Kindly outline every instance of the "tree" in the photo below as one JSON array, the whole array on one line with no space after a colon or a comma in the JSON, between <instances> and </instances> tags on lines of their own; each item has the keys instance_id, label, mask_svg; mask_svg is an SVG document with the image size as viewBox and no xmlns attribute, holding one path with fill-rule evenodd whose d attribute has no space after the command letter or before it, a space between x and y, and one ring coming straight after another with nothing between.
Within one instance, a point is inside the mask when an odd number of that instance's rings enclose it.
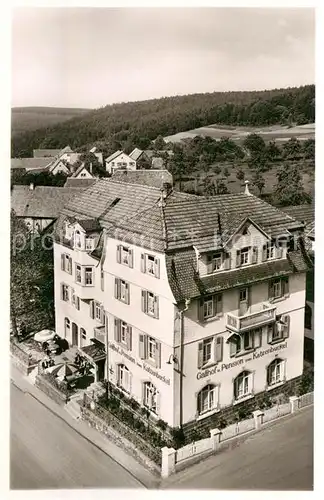
<instances>
[{"instance_id":1,"label":"tree","mask_svg":"<svg viewBox=\"0 0 324 500\"><path fill-rule=\"evenodd\" d=\"M219 195L225 194L229 194L229 191L226 184L225 183L222 179L216 179L215 182L216 190L216 194Z\"/></svg>"},{"instance_id":2,"label":"tree","mask_svg":"<svg viewBox=\"0 0 324 500\"><path fill-rule=\"evenodd\" d=\"M158 151L160 150L164 150L166 146L166 143L161 135L160 135L155 139L154 144L154 150Z\"/></svg>"},{"instance_id":3,"label":"tree","mask_svg":"<svg viewBox=\"0 0 324 500\"><path fill-rule=\"evenodd\" d=\"M94 153L90 152L87 152L80 155L79 160L82 163L84 163L84 165L88 170L92 170L93 175L100 177L105 177L106 175L106 170L104 166L100 163L97 157Z\"/></svg>"},{"instance_id":4,"label":"tree","mask_svg":"<svg viewBox=\"0 0 324 500\"><path fill-rule=\"evenodd\" d=\"M230 175L230 173L227 167L224 167L223 170L223 174L227 179Z\"/></svg>"},{"instance_id":5,"label":"tree","mask_svg":"<svg viewBox=\"0 0 324 500\"><path fill-rule=\"evenodd\" d=\"M285 165L277 174L277 183L275 191L275 196L278 204L282 206L286 206L297 205L310 202L310 197L304 190L302 182L302 178L298 169L296 166L289 165Z\"/></svg>"},{"instance_id":6,"label":"tree","mask_svg":"<svg viewBox=\"0 0 324 500\"><path fill-rule=\"evenodd\" d=\"M216 188L211 176L210 175L206 175L203 180L203 194L206 196L214 196L216 193Z\"/></svg>"},{"instance_id":7,"label":"tree","mask_svg":"<svg viewBox=\"0 0 324 500\"><path fill-rule=\"evenodd\" d=\"M266 148L266 153L269 160L272 161L276 160L281 154L281 152L279 148L276 144L275 141L270 141Z\"/></svg>"},{"instance_id":8,"label":"tree","mask_svg":"<svg viewBox=\"0 0 324 500\"><path fill-rule=\"evenodd\" d=\"M250 158L248 162L249 167L253 170L255 170L260 172L264 172L268 170L269 168L266 155L264 152L260 152L262 153L253 153Z\"/></svg>"},{"instance_id":9,"label":"tree","mask_svg":"<svg viewBox=\"0 0 324 500\"><path fill-rule=\"evenodd\" d=\"M307 139L303 144L302 149L304 156L305 159L310 159L314 160L315 158L315 140L313 139Z\"/></svg>"},{"instance_id":10,"label":"tree","mask_svg":"<svg viewBox=\"0 0 324 500\"><path fill-rule=\"evenodd\" d=\"M260 153L265 151L265 144L264 139L260 136L256 134L252 133L254 134L249 134L246 138L243 143L244 147L248 150L251 155L255 153L261 154Z\"/></svg>"},{"instance_id":11,"label":"tree","mask_svg":"<svg viewBox=\"0 0 324 500\"><path fill-rule=\"evenodd\" d=\"M263 195L262 194L262 192L265 186L265 181L260 171L256 171L252 179L252 183L258 188L259 192L259 196Z\"/></svg>"},{"instance_id":12,"label":"tree","mask_svg":"<svg viewBox=\"0 0 324 500\"><path fill-rule=\"evenodd\" d=\"M215 165L213 168L214 172L217 174L215 175L220 175L222 171L220 166L219 165Z\"/></svg>"},{"instance_id":13,"label":"tree","mask_svg":"<svg viewBox=\"0 0 324 500\"><path fill-rule=\"evenodd\" d=\"M302 150L301 143L294 137L293 137L286 142L283 147L284 156L287 158L294 158L299 156Z\"/></svg>"},{"instance_id":14,"label":"tree","mask_svg":"<svg viewBox=\"0 0 324 500\"><path fill-rule=\"evenodd\" d=\"M238 169L236 173L236 176L239 181L244 181L245 177L245 174L243 170L242 169Z\"/></svg>"}]
</instances>

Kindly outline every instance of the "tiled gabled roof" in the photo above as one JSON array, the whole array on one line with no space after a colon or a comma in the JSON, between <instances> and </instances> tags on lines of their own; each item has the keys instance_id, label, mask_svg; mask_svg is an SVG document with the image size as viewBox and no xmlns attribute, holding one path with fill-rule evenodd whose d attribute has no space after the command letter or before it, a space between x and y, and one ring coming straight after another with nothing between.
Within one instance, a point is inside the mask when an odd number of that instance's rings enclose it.
<instances>
[{"instance_id":1,"label":"tiled gabled roof","mask_svg":"<svg viewBox=\"0 0 324 500\"><path fill-rule=\"evenodd\" d=\"M313 204L301 204L303 205L299 205L287 207L283 207L281 210L295 219L304 223L307 225L315 220L315 205Z\"/></svg>"},{"instance_id":2,"label":"tiled gabled roof","mask_svg":"<svg viewBox=\"0 0 324 500\"><path fill-rule=\"evenodd\" d=\"M129 157L133 159L135 161L137 161L139 159L143 152L143 150L138 149L140 148L135 148L129 155Z\"/></svg>"},{"instance_id":3,"label":"tiled gabled roof","mask_svg":"<svg viewBox=\"0 0 324 500\"><path fill-rule=\"evenodd\" d=\"M66 181L64 185L64 187L76 187L85 188L90 186L94 184L97 180L96 178L77 178L69 177Z\"/></svg>"},{"instance_id":4,"label":"tiled gabled roof","mask_svg":"<svg viewBox=\"0 0 324 500\"><path fill-rule=\"evenodd\" d=\"M40 169L44 170L52 163L53 159L53 158L48 157L42 158L36 157L38 158L12 158L11 161L11 168L23 168L27 170L33 170L35 169L40 170Z\"/></svg>"},{"instance_id":5,"label":"tiled gabled roof","mask_svg":"<svg viewBox=\"0 0 324 500\"><path fill-rule=\"evenodd\" d=\"M150 169L146 170L136 170L132 171L128 170L117 170L112 176L113 179L126 183L139 184L160 188L162 187L163 183L169 183L173 186L173 177L171 173L167 170L155 170Z\"/></svg>"},{"instance_id":6,"label":"tiled gabled roof","mask_svg":"<svg viewBox=\"0 0 324 500\"><path fill-rule=\"evenodd\" d=\"M110 157L108 157L104 160L109 163L111 161L112 161L121 154L124 152L120 150L119 150L117 151L109 156Z\"/></svg>"},{"instance_id":7,"label":"tiled gabled roof","mask_svg":"<svg viewBox=\"0 0 324 500\"><path fill-rule=\"evenodd\" d=\"M59 149L36 149L34 150L33 151L33 156L34 158L45 157L57 157L59 154L61 150Z\"/></svg>"}]
</instances>

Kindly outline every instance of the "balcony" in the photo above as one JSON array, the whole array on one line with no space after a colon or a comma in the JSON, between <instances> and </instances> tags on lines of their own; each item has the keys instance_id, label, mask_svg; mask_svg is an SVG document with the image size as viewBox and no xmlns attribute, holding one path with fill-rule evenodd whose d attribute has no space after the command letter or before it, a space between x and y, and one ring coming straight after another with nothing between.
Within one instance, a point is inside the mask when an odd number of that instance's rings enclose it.
<instances>
[{"instance_id":1,"label":"balcony","mask_svg":"<svg viewBox=\"0 0 324 500\"><path fill-rule=\"evenodd\" d=\"M243 332L250 329L260 327L275 321L276 317L276 306L272 306L266 303L253 307L250 307L250 311L242 316L236 315L232 313L227 313L226 327L231 330L237 332Z\"/></svg>"}]
</instances>

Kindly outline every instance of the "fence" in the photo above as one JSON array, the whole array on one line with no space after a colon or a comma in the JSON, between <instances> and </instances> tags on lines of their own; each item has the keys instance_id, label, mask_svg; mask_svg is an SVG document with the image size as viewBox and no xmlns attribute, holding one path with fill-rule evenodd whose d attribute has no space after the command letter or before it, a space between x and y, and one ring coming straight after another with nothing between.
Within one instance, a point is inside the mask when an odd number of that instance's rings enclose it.
<instances>
[{"instance_id":1,"label":"fence","mask_svg":"<svg viewBox=\"0 0 324 500\"><path fill-rule=\"evenodd\" d=\"M217 428L210 430L210 437L194 442L176 450L166 447L162 448L162 462L161 473L162 477L167 477L192 461L192 459L199 459L221 449L225 443L225 445L237 437L247 435L252 432L260 430L265 424L283 416L294 413L299 409L313 404L313 392L298 397L294 396L290 397L289 403L278 405L263 411L257 410L253 412L253 418L248 419L232 424L221 430Z\"/></svg>"}]
</instances>

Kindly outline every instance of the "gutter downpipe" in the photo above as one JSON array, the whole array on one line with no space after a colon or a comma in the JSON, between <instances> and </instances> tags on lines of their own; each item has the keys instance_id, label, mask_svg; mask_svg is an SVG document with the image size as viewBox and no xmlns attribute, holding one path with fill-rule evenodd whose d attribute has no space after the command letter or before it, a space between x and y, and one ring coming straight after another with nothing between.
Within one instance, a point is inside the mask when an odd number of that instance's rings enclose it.
<instances>
[{"instance_id":1,"label":"gutter downpipe","mask_svg":"<svg viewBox=\"0 0 324 500\"><path fill-rule=\"evenodd\" d=\"M183 341L184 337L184 313L188 310L190 303L190 299L185 299L185 307L179 312L180 316L180 357L179 366L180 376L179 393L180 413L179 417L180 423L179 425L181 429L183 425L183 370L184 358L183 353L184 349L184 345Z\"/></svg>"}]
</instances>

